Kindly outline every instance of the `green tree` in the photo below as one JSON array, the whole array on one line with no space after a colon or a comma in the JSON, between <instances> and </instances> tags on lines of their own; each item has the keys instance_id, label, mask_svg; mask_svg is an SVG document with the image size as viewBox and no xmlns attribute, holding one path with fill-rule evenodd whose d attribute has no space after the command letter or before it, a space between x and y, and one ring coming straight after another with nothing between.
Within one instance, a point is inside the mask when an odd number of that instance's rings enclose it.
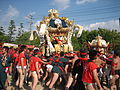
<instances>
[{"instance_id":1,"label":"green tree","mask_svg":"<svg viewBox=\"0 0 120 90\"><path fill-rule=\"evenodd\" d=\"M22 34L23 32L24 34L24 28L23 30L24 26L23 28L23 23L20 23L20 27L18 29L18 36L19 38Z\"/></svg>"},{"instance_id":2,"label":"green tree","mask_svg":"<svg viewBox=\"0 0 120 90\"><path fill-rule=\"evenodd\" d=\"M84 42L86 42L88 33L90 32L88 31L83 30L82 35L79 37L74 37L73 35L72 40L72 44L74 48L75 51L77 51L82 47L84 46ZM78 33L77 31L76 34Z\"/></svg>"},{"instance_id":3,"label":"green tree","mask_svg":"<svg viewBox=\"0 0 120 90\"><path fill-rule=\"evenodd\" d=\"M1 25L0 30L0 41L1 43L8 42L9 37L5 34L5 31L3 27Z\"/></svg>"},{"instance_id":4,"label":"green tree","mask_svg":"<svg viewBox=\"0 0 120 90\"><path fill-rule=\"evenodd\" d=\"M0 35L5 35L5 32L3 27L1 25L0 30Z\"/></svg>"},{"instance_id":5,"label":"green tree","mask_svg":"<svg viewBox=\"0 0 120 90\"><path fill-rule=\"evenodd\" d=\"M91 42L94 38L95 40L95 37L99 35L103 37L104 40L106 40L106 42L110 42L111 46L112 45L111 49L113 49L120 48L120 39L119 41L120 37L120 32L119 32L116 30L111 30L100 28L98 30L86 31L84 30L81 36L81 37L78 38L74 36L72 38L72 44L74 48L75 51L78 51L79 49L84 47L86 41L87 43L88 41ZM39 41L40 43L39 37L36 39L32 41L29 41L30 33L31 32L25 32L19 37L18 37L14 43L19 44L34 45L39 46Z\"/></svg>"},{"instance_id":6,"label":"green tree","mask_svg":"<svg viewBox=\"0 0 120 90\"><path fill-rule=\"evenodd\" d=\"M14 34L15 35L16 28L14 20L11 20L9 25L8 30L9 42L15 41L14 40L14 36L15 38Z\"/></svg>"},{"instance_id":7,"label":"green tree","mask_svg":"<svg viewBox=\"0 0 120 90\"><path fill-rule=\"evenodd\" d=\"M29 40L30 36L30 32L25 32L19 37L18 37L14 43L17 44L32 45L40 46L39 45L39 41L40 43L39 38L36 39L32 41Z\"/></svg>"},{"instance_id":8,"label":"green tree","mask_svg":"<svg viewBox=\"0 0 120 90\"><path fill-rule=\"evenodd\" d=\"M119 41L120 37L120 32L119 32L116 30L111 30L100 28L98 28L98 30L87 31L83 31L83 32L80 38L78 38L78 42L81 42L78 44L82 44L79 46L82 47L84 46L84 42L90 41L88 42L91 42L94 38L95 40L95 37L99 35L103 37L104 40L106 40L106 42L110 42L111 46L111 49L119 48L120 46L120 39Z\"/></svg>"}]
</instances>

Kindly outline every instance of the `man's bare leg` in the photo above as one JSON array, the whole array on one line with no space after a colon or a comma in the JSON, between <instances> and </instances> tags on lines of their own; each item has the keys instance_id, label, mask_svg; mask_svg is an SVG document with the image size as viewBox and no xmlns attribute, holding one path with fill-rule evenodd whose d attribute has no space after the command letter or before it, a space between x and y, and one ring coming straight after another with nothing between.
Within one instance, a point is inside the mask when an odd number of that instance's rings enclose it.
<instances>
[{"instance_id":1,"label":"man's bare leg","mask_svg":"<svg viewBox=\"0 0 120 90\"><path fill-rule=\"evenodd\" d=\"M111 90L115 90L116 86L115 84L116 80L120 77L118 75L114 75L110 82L111 86L110 88Z\"/></svg>"},{"instance_id":2,"label":"man's bare leg","mask_svg":"<svg viewBox=\"0 0 120 90\"><path fill-rule=\"evenodd\" d=\"M51 82L53 75L53 73L49 73L51 77L50 78L48 82L47 81L46 86L49 86Z\"/></svg>"},{"instance_id":3,"label":"man's bare leg","mask_svg":"<svg viewBox=\"0 0 120 90\"><path fill-rule=\"evenodd\" d=\"M51 82L49 86L49 88L53 88L53 86L56 82L59 76L59 74L57 73L53 73L53 76Z\"/></svg>"},{"instance_id":4,"label":"man's bare leg","mask_svg":"<svg viewBox=\"0 0 120 90\"><path fill-rule=\"evenodd\" d=\"M35 90L35 88L38 82L38 77L36 73L32 73L32 79L33 77L32 84L32 90Z\"/></svg>"},{"instance_id":5,"label":"man's bare leg","mask_svg":"<svg viewBox=\"0 0 120 90\"><path fill-rule=\"evenodd\" d=\"M71 76L69 76L68 79L66 86L67 88L71 88L69 87L71 86L73 81L73 77Z\"/></svg>"}]
</instances>

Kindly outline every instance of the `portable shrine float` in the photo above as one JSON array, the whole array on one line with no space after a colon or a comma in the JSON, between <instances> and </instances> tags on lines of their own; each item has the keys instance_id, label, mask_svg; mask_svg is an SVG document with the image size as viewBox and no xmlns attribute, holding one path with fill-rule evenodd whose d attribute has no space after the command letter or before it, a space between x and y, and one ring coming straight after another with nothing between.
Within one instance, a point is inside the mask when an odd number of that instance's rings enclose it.
<instances>
[{"instance_id":1,"label":"portable shrine float","mask_svg":"<svg viewBox=\"0 0 120 90\"><path fill-rule=\"evenodd\" d=\"M77 36L81 36L83 28L82 26L74 24L74 21L69 20L67 17L59 17L59 15L58 11L54 9L51 9L47 12L49 12L48 16L44 16L43 20L39 22L36 26L37 29L33 31L32 31L30 39L31 40L35 39L37 35L40 39L40 47L42 50L43 54L46 54L47 56L51 53L55 52L58 53L62 51L64 52L68 52L73 51L73 47L72 43L71 38L73 34L75 29L79 30L77 34Z\"/></svg>"},{"instance_id":2,"label":"portable shrine float","mask_svg":"<svg viewBox=\"0 0 120 90\"><path fill-rule=\"evenodd\" d=\"M89 49L93 49L98 51L102 54L103 54L107 53L110 46L110 43L105 41L103 38L104 37L102 37L98 35L99 36L96 36L94 40L91 41L93 42L88 42L88 45Z\"/></svg>"}]
</instances>

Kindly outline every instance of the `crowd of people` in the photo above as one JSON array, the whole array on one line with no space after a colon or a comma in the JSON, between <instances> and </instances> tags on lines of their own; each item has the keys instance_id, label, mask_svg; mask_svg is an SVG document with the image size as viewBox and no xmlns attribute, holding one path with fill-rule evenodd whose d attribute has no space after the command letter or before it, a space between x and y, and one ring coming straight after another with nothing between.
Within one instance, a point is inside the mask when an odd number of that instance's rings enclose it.
<instances>
[{"instance_id":1,"label":"crowd of people","mask_svg":"<svg viewBox=\"0 0 120 90\"><path fill-rule=\"evenodd\" d=\"M30 86L32 90L36 90L36 86L40 84L44 87L44 90L51 90L55 89L62 90L103 90L107 87L111 90L120 90L120 51L119 49L103 54L95 50L88 50L83 48L78 51L80 52L70 52L66 53L62 52L56 53L55 52L48 56L43 55L40 49L36 48L32 49L33 48L28 48L24 45L23 45L18 48L8 48L7 46L1 47L0 52L0 90L7 90L7 89L10 85L12 90L23 90L25 89L24 85L26 86ZM9 79L10 75L12 77Z\"/></svg>"}]
</instances>

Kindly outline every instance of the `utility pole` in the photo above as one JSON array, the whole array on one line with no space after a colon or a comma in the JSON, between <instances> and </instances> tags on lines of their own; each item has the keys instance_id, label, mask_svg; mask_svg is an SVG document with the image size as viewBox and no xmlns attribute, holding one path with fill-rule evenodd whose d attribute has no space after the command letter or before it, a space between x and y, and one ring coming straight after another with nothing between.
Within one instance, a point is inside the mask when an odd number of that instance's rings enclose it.
<instances>
[{"instance_id":1,"label":"utility pole","mask_svg":"<svg viewBox=\"0 0 120 90\"><path fill-rule=\"evenodd\" d=\"M29 20L28 24L29 22L29 29L31 33L32 29L33 19L33 15L31 14L30 14L27 16L25 17ZM29 45L31 43L29 39Z\"/></svg>"},{"instance_id":2,"label":"utility pole","mask_svg":"<svg viewBox=\"0 0 120 90\"><path fill-rule=\"evenodd\" d=\"M29 15L25 17L29 20L28 24L29 22L29 30L32 31L33 18L33 15L29 14Z\"/></svg>"}]
</instances>

